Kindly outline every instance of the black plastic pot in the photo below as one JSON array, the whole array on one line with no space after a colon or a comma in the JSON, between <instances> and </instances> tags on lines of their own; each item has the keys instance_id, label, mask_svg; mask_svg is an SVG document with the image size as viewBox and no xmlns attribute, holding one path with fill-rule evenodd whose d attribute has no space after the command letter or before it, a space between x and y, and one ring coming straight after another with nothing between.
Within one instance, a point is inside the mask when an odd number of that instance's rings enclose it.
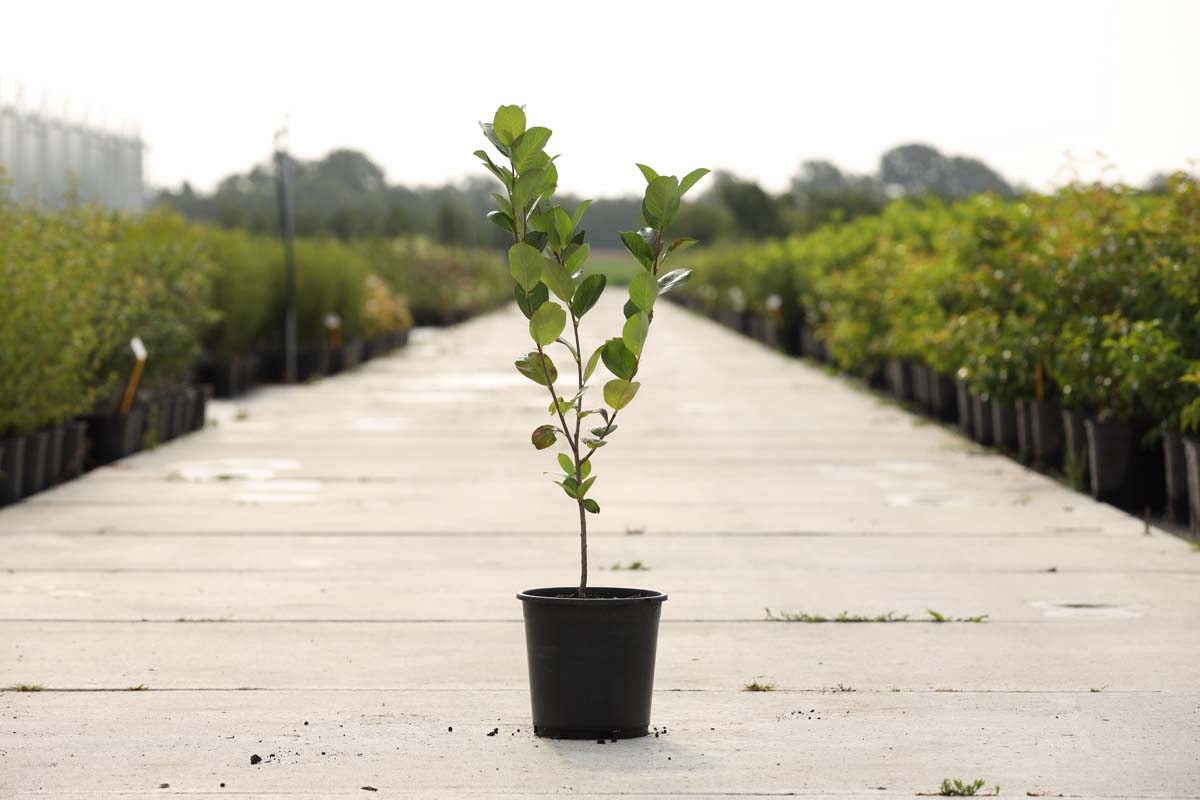
<instances>
[{"instance_id":1,"label":"black plastic pot","mask_svg":"<svg viewBox=\"0 0 1200 800\"><path fill-rule=\"evenodd\" d=\"M136 452L140 449L147 416L147 407L139 404L132 407L129 413L123 415L117 412L91 415L85 418L87 426L87 435L91 442L91 454L96 463L103 465Z\"/></svg>"},{"instance_id":2,"label":"black plastic pot","mask_svg":"<svg viewBox=\"0 0 1200 800\"><path fill-rule=\"evenodd\" d=\"M1078 491L1089 491L1090 482L1088 466L1089 466L1087 439L1083 416L1076 411L1065 408L1062 412L1062 422L1064 437L1064 445L1063 466L1068 478Z\"/></svg>"},{"instance_id":3,"label":"black plastic pot","mask_svg":"<svg viewBox=\"0 0 1200 800\"><path fill-rule=\"evenodd\" d=\"M164 394L155 401L156 412L155 416L157 444L161 445L173 438L173 416L176 397L172 394Z\"/></svg>"},{"instance_id":4,"label":"black plastic pot","mask_svg":"<svg viewBox=\"0 0 1200 800\"><path fill-rule=\"evenodd\" d=\"M214 392L213 386L209 384L201 384L196 387L196 398L193 416L191 422L191 430L200 430L204 428L206 424L206 414L208 401L212 399Z\"/></svg>"},{"instance_id":5,"label":"black plastic pot","mask_svg":"<svg viewBox=\"0 0 1200 800\"><path fill-rule=\"evenodd\" d=\"M897 358L890 358L885 362L884 372L886 382L891 393L900 401L907 401L912 399L913 395L911 381L911 374L905 362Z\"/></svg>"},{"instance_id":6,"label":"black plastic pot","mask_svg":"<svg viewBox=\"0 0 1200 800\"><path fill-rule=\"evenodd\" d=\"M1014 406L1010 403L995 398L990 401L992 418L992 440L995 446L1003 450L1011 452L1015 450L1017 445L1017 418Z\"/></svg>"},{"instance_id":7,"label":"black plastic pot","mask_svg":"<svg viewBox=\"0 0 1200 800\"><path fill-rule=\"evenodd\" d=\"M590 598L576 598L574 588L533 589L516 595L523 603L534 731L539 736L569 739L618 739L645 736L649 729L659 617L666 594L646 590L600 587L589 589Z\"/></svg>"},{"instance_id":8,"label":"black plastic pot","mask_svg":"<svg viewBox=\"0 0 1200 800\"><path fill-rule=\"evenodd\" d=\"M1200 439L1187 437L1183 441L1186 466L1188 494L1188 502L1190 518L1190 531L1193 536L1200 537Z\"/></svg>"},{"instance_id":9,"label":"black plastic pot","mask_svg":"<svg viewBox=\"0 0 1200 800\"><path fill-rule=\"evenodd\" d=\"M172 404L171 431L171 437L176 438L193 430L193 422L195 414L195 390L189 387L182 391L175 393Z\"/></svg>"},{"instance_id":10,"label":"black plastic pot","mask_svg":"<svg viewBox=\"0 0 1200 800\"><path fill-rule=\"evenodd\" d=\"M923 364L914 361L909 363L908 367L910 382L913 398L919 409L927 413L931 413L930 400L930 387L931 371Z\"/></svg>"},{"instance_id":11,"label":"black plastic pot","mask_svg":"<svg viewBox=\"0 0 1200 800\"><path fill-rule=\"evenodd\" d=\"M1187 525L1189 520L1187 473L1187 464L1183 436L1177 431L1165 431L1163 437L1163 446L1166 492L1166 511L1169 518L1174 522Z\"/></svg>"},{"instance_id":12,"label":"black plastic pot","mask_svg":"<svg viewBox=\"0 0 1200 800\"><path fill-rule=\"evenodd\" d=\"M40 491L45 487L46 467L50 437L47 432L36 432L26 436L26 444L22 482L22 496L30 496Z\"/></svg>"},{"instance_id":13,"label":"black plastic pot","mask_svg":"<svg viewBox=\"0 0 1200 800\"><path fill-rule=\"evenodd\" d=\"M1026 464L1032 460L1033 447L1030 403L1024 400L1017 400L1014 404L1016 416L1016 449L1019 460Z\"/></svg>"},{"instance_id":14,"label":"black plastic pot","mask_svg":"<svg viewBox=\"0 0 1200 800\"><path fill-rule=\"evenodd\" d=\"M1090 419L1084 422L1088 444L1089 472L1091 479L1091 493L1094 498L1137 512L1161 507L1164 497L1165 477L1163 467L1162 449L1141 449L1142 432L1126 421L1117 419Z\"/></svg>"},{"instance_id":15,"label":"black plastic pot","mask_svg":"<svg viewBox=\"0 0 1200 800\"><path fill-rule=\"evenodd\" d=\"M1061 467L1063 442L1063 414L1057 404L1049 399L1029 401L1028 408L1033 450L1033 464L1041 469Z\"/></svg>"},{"instance_id":16,"label":"black plastic pot","mask_svg":"<svg viewBox=\"0 0 1200 800\"><path fill-rule=\"evenodd\" d=\"M65 431L63 447L63 464L60 480L69 480L77 477L82 474L87 444L87 427L86 422L79 420L74 420L65 424Z\"/></svg>"},{"instance_id":17,"label":"black plastic pot","mask_svg":"<svg viewBox=\"0 0 1200 800\"><path fill-rule=\"evenodd\" d=\"M43 483L44 486L51 486L56 484L61 480L63 469L63 454L66 426L58 425L46 430L49 438Z\"/></svg>"},{"instance_id":18,"label":"black plastic pot","mask_svg":"<svg viewBox=\"0 0 1200 800\"><path fill-rule=\"evenodd\" d=\"M961 380L955 382L955 389L957 413L957 421L959 428L964 435L971 436L974 429L972 417L973 405L971 401L971 395L965 383Z\"/></svg>"},{"instance_id":19,"label":"black plastic pot","mask_svg":"<svg viewBox=\"0 0 1200 800\"><path fill-rule=\"evenodd\" d=\"M985 446L992 444L993 440L993 416L992 411L993 401L988 397L975 393L971 393L971 414L973 438L978 443Z\"/></svg>"},{"instance_id":20,"label":"black plastic pot","mask_svg":"<svg viewBox=\"0 0 1200 800\"><path fill-rule=\"evenodd\" d=\"M938 372L930 367L926 367L926 373L928 388L928 407L931 414L938 419L952 422L959 419L959 408L956 401L955 383L950 377Z\"/></svg>"},{"instance_id":21,"label":"black plastic pot","mask_svg":"<svg viewBox=\"0 0 1200 800\"><path fill-rule=\"evenodd\" d=\"M0 441L0 506L7 505L20 499L24 467L23 460L25 445L25 437L13 437L8 439Z\"/></svg>"}]
</instances>

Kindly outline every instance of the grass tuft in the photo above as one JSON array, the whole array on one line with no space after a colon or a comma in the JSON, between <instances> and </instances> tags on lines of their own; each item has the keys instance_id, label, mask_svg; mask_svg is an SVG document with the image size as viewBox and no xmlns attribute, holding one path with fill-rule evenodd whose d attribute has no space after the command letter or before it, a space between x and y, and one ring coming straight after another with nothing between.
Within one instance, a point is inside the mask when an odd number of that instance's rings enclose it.
<instances>
[{"instance_id":1,"label":"grass tuft","mask_svg":"<svg viewBox=\"0 0 1200 800\"><path fill-rule=\"evenodd\" d=\"M745 684L743 687L743 691L750 692L772 692L776 690L776 684L769 682L761 682L757 679L749 683Z\"/></svg>"},{"instance_id":2,"label":"grass tuft","mask_svg":"<svg viewBox=\"0 0 1200 800\"><path fill-rule=\"evenodd\" d=\"M40 684L26 684L22 683L7 687L2 691L15 692L39 692L44 691L44 686Z\"/></svg>"}]
</instances>

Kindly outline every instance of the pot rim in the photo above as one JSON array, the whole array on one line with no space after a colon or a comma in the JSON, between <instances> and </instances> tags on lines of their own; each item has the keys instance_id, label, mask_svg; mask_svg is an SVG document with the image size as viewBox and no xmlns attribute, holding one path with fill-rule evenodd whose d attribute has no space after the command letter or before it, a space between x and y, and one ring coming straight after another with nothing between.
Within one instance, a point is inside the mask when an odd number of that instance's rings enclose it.
<instances>
[{"instance_id":1,"label":"pot rim","mask_svg":"<svg viewBox=\"0 0 1200 800\"><path fill-rule=\"evenodd\" d=\"M581 606L602 603L608 606L622 606L664 602L668 598L667 594L654 590L619 587L589 587L589 592L604 593L608 596L582 598L562 595L577 592L577 587L550 587L530 589L517 593L516 597L523 602L544 605L572 605Z\"/></svg>"}]
</instances>

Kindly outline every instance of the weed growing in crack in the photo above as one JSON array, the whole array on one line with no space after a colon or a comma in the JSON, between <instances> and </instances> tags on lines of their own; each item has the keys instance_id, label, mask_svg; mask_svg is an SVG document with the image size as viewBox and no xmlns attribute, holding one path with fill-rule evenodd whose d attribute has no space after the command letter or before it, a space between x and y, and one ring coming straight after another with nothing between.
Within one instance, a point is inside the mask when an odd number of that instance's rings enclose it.
<instances>
[{"instance_id":1,"label":"weed growing in crack","mask_svg":"<svg viewBox=\"0 0 1200 800\"><path fill-rule=\"evenodd\" d=\"M743 687L743 691L750 692L772 692L776 690L776 684L769 682L761 682L757 679L749 683L745 684Z\"/></svg>"}]
</instances>

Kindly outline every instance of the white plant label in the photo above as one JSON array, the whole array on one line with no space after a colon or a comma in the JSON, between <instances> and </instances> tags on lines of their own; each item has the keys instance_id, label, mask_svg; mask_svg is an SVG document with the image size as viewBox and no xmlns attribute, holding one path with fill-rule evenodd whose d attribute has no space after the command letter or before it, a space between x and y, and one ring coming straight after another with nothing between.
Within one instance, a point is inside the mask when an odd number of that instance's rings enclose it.
<instances>
[{"instance_id":1,"label":"white plant label","mask_svg":"<svg viewBox=\"0 0 1200 800\"><path fill-rule=\"evenodd\" d=\"M143 342L139 336L134 336L130 341L130 346L134 354L137 361L145 361L147 357L147 350Z\"/></svg>"}]
</instances>

